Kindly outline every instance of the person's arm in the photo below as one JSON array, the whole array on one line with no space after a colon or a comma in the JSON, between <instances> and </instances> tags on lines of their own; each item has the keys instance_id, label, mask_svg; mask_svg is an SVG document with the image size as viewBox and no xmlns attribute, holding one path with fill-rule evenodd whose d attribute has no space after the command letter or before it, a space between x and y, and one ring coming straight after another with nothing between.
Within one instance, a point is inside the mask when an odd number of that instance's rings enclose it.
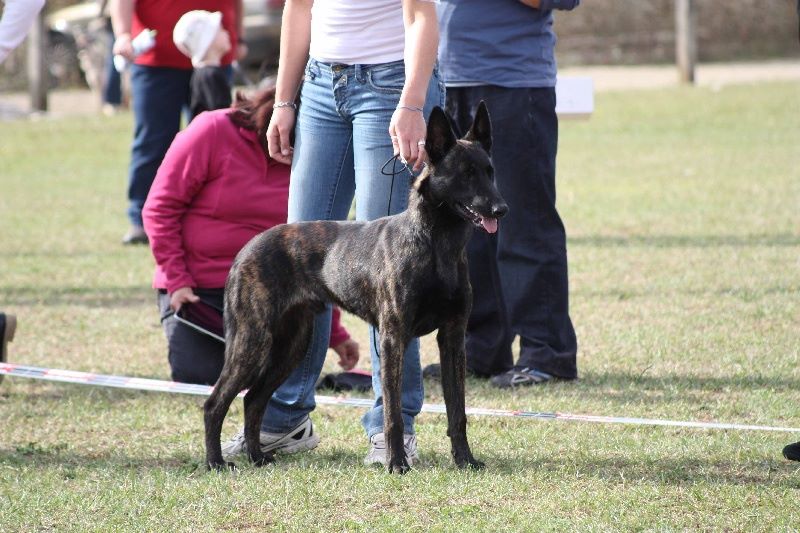
<instances>
[{"instance_id":1,"label":"person's arm","mask_svg":"<svg viewBox=\"0 0 800 533\"><path fill-rule=\"evenodd\" d=\"M360 356L358 343L351 338L347 330L341 323L341 312L338 307L334 306L332 310L331 332L330 335L329 347L335 351L339 357L338 363L343 370L347 371L353 369L358 362Z\"/></svg>"},{"instance_id":2,"label":"person's arm","mask_svg":"<svg viewBox=\"0 0 800 533\"><path fill-rule=\"evenodd\" d=\"M26 36L32 25L35 18L44 5L45 0L6 0L0 21L0 65L11 51L19 45Z\"/></svg>"},{"instance_id":3,"label":"person's arm","mask_svg":"<svg viewBox=\"0 0 800 533\"><path fill-rule=\"evenodd\" d=\"M131 42L131 31L132 21L135 4L135 0L110 0L110 13L115 39L113 47L113 53L124 57L129 61L135 60L133 49Z\"/></svg>"},{"instance_id":4,"label":"person's arm","mask_svg":"<svg viewBox=\"0 0 800 533\"><path fill-rule=\"evenodd\" d=\"M275 102L294 102L296 98L309 52L311 25L311 10L314 0L288 0L284 8L281 29L279 66L277 77ZM274 108L267 132L269 156L281 163L291 164L293 152L290 141L290 135L296 119L294 107L287 106Z\"/></svg>"},{"instance_id":5,"label":"person's arm","mask_svg":"<svg viewBox=\"0 0 800 533\"><path fill-rule=\"evenodd\" d=\"M571 10L578 6L581 0L518 0L523 4L536 9L547 10L557 9L558 10Z\"/></svg>"},{"instance_id":6,"label":"person's arm","mask_svg":"<svg viewBox=\"0 0 800 533\"><path fill-rule=\"evenodd\" d=\"M398 106L391 119L389 131L395 152L412 165L417 172L425 161L424 145L420 146L419 142L424 141L426 129L422 109L424 105L428 87L437 55L439 35L435 6L433 2L421 0L403 0L403 11L405 31L405 48L404 55L406 79Z\"/></svg>"},{"instance_id":7,"label":"person's arm","mask_svg":"<svg viewBox=\"0 0 800 533\"><path fill-rule=\"evenodd\" d=\"M191 121L189 126L175 137L160 166L144 206L142 215L145 229L155 261L164 270L167 280L166 290L171 296L171 303L174 309L194 296L191 289L197 285L188 270L185 258L187 254L184 248L181 223L194 198L204 186L208 178L212 162L212 148L215 144L215 124L203 116Z\"/></svg>"}]
</instances>

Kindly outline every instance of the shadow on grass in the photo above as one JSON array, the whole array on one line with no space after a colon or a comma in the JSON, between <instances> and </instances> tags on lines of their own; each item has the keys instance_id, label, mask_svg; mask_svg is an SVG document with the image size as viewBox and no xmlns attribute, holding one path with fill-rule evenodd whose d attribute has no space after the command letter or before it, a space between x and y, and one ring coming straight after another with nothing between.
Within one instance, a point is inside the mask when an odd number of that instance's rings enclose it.
<instances>
[{"instance_id":1,"label":"shadow on grass","mask_svg":"<svg viewBox=\"0 0 800 533\"><path fill-rule=\"evenodd\" d=\"M124 470L128 469L143 470L167 470L183 472L188 474L198 470L202 465L201 457L175 456L171 457L160 454L152 458L129 457L121 454L107 455L89 455L67 451L67 444L48 446L33 442L10 449L6 448L0 448L0 466L45 469L52 468L102 470L115 469Z\"/></svg>"},{"instance_id":2,"label":"shadow on grass","mask_svg":"<svg viewBox=\"0 0 800 533\"><path fill-rule=\"evenodd\" d=\"M66 443L55 445L44 445L33 441L13 448L0 448L0 467L48 469L54 468L100 470L117 469L122 470L131 469L139 471L159 470L196 475L209 473L205 466L203 452L191 456L179 453L173 456L169 456L160 451L155 457L133 457L118 453L110 454L84 454L69 450ZM339 449L321 452L288 455L277 455L274 463L261 467L254 467L245 456L240 456L233 460L238 470L256 470L260 468L274 468L284 470L296 468L305 468L338 470L362 467L363 453Z\"/></svg>"},{"instance_id":3,"label":"shadow on grass","mask_svg":"<svg viewBox=\"0 0 800 533\"><path fill-rule=\"evenodd\" d=\"M540 452L531 457L523 452L513 457L495 457L477 450L476 458L486 463L486 468L474 474L496 476L517 476L521 473L535 471L554 478L562 477L566 479L585 478L614 483L624 482L665 484L677 486L701 482L723 485L762 485L774 482L778 474L782 477L797 470L797 464L782 459L779 449L770 458L732 461L691 457L656 457L641 459L622 456L608 457L608 450L600 450L597 455L569 456L554 450L551 455L542 458ZM425 454L419 469L423 470L438 467L446 470L456 468L448 455L439 453ZM782 482L792 488L800 488L800 478L791 478Z\"/></svg>"},{"instance_id":4,"label":"shadow on grass","mask_svg":"<svg viewBox=\"0 0 800 533\"><path fill-rule=\"evenodd\" d=\"M0 288L0 300L7 306L41 305L49 307L67 305L71 306L113 308L135 307L144 304L155 304L155 295L153 289L143 283L141 286L123 287L28 287Z\"/></svg>"},{"instance_id":5,"label":"shadow on grass","mask_svg":"<svg viewBox=\"0 0 800 533\"><path fill-rule=\"evenodd\" d=\"M101 409L105 410L116 409L116 404L123 404L141 400L145 401L155 397L162 399L166 398L165 394L159 391L137 390L129 390L113 387L98 386L75 383L65 383L54 381L24 378L17 376L6 376L4 381L0 388L0 398L7 399L11 402L23 403L29 410L54 408L54 402L62 403L67 402L83 402L89 404L95 409ZM174 395L177 405L182 405L194 399L200 402L205 400L205 395L181 395ZM152 379L148 376L130 376L135 378Z\"/></svg>"},{"instance_id":6,"label":"shadow on grass","mask_svg":"<svg viewBox=\"0 0 800 533\"><path fill-rule=\"evenodd\" d=\"M671 235L649 235L614 236L600 235L572 236L568 237L568 245L583 246L608 247L612 248L618 247L689 248L707 248L729 246L743 247L760 246L783 247L800 246L800 235L788 234L739 235L701 235L693 236Z\"/></svg>"},{"instance_id":7,"label":"shadow on grass","mask_svg":"<svg viewBox=\"0 0 800 533\"><path fill-rule=\"evenodd\" d=\"M514 457L497 457L482 453L478 458L487 464L484 470L471 472L474 476L509 477L535 471L554 477L594 479L604 482L618 483L625 480L637 483L667 484L676 486L702 482L723 485L762 485L774 483L779 476L779 483L789 488L800 488L800 478L786 476L794 472L798 465L780 459L778 449L774 458L742 461L706 460L699 458L654 458L641 460L625 457L582 456L576 457L556 454L546 458L526 456L523 452ZM203 458L178 454L171 457L160 454L155 457L129 457L121 454L107 455L88 455L66 451L66 445L47 448L31 443L14 449L0 448L0 467L44 470L59 469L67 477L77 477L77 470L105 471L110 470L146 472L155 470L191 477L221 474L206 470ZM288 456L277 456L275 463L259 468L286 471L297 469L311 469L332 473L355 470L381 472L382 466L365 467L362 463L363 454L342 450L317 452ZM431 470L459 472L448 453L425 453L414 470L423 475ZM239 472L251 472L259 470L241 457L235 463Z\"/></svg>"}]
</instances>

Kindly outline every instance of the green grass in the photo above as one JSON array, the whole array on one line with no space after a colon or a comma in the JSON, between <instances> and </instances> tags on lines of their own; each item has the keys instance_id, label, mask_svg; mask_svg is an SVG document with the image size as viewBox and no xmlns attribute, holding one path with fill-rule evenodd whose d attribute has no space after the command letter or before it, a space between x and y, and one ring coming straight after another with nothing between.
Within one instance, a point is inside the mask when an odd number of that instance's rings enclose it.
<instances>
[{"instance_id":1,"label":"green grass","mask_svg":"<svg viewBox=\"0 0 800 533\"><path fill-rule=\"evenodd\" d=\"M203 456L201 398L123 391L7 378L0 387L0 531L61 530L213 531L220 530L334 531L343 530L622 530L639 529L788 530L799 525L800 470L780 456L781 447L800 435L620 426L471 417L470 442L488 469L478 473L457 471L450 461L443 415L421 415L418 426L422 463L407 476L393 477L360 464L368 445L360 429L358 409L319 407L313 418L324 440L316 451L282 459L262 470L242 464L238 474L207 474L200 466ZM597 113L587 122L562 121L559 166L559 206L569 234L572 317L579 335L581 381L503 393L471 379L467 385L468 405L551 411L800 426L800 145L798 85L762 84L713 90L693 88L597 94ZM21 318L10 360L25 364L160 378L168 378L164 341L149 283L153 262L146 248L126 249L117 244L126 227L124 193L131 117L6 123L0 129L0 308ZM237 401L223 432L230 435L241 423L242 407ZM428 382L426 401L442 402L440 386ZM362 347L367 345L363 325L346 318ZM437 359L434 342L423 340L425 362Z\"/></svg>"}]
</instances>

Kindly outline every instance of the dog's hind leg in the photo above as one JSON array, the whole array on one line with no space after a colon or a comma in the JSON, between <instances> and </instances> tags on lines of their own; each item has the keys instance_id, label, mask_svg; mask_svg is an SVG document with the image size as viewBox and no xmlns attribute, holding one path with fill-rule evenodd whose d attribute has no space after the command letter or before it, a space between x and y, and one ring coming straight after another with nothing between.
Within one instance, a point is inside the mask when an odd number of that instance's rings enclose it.
<instances>
[{"instance_id":1,"label":"dog's hind leg","mask_svg":"<svg viewBox=\"0 0 800 533\"><path fill-rule=\"evenodd\" d=\"M205 439L206 451L206 464L209 469L221 470L225 467L233 468L233 463L225 463L222 455L220 439L222 426L225 417L232 402L241 390L241 385L233 381L224 381L220 378L204 406Z\"/></svg>"},{"instance_id":2,"label":"dog's hind leg","mask_svg":"<svg viewBox=\"0 0 800 533\"><path fill-rule=\"evenodd\" d=\"M440 351L442 388L445 402L448 420L448 435L451 439L452 453L456 465L460 468L468 467L481 468L485 465L473 457L467 439L466 431L465 396L464 384L465 380L466 362L464 342L466 327L466 319L459 317L450 320L438 329L437 339Z\"/></svg>"},{"instance_id":3,"label":"dog's hind leg","mask_svg":"<svg viewBox=\"0 0 800 533\"><path fill-rule=\"evenodd\" d=\"M313 315L308 309L296 308L284 314L277 327L269 353L266 357L261 377L244 398L245 436L249 458L258 467L274 461L274 454L270 452L262 453L259 436L261 424L267 404L275 391L298 365L305 355L309 341Z\"/></svg>"},{"instance_id":4,"label":"dog's hind leg","mask_svg":"<svg viewBox=\"0 0 800 533\"><path fill-rule=\"evenodd\" d=\"M263 374L262 370L265 357L261 350L271 344L271 338L266 332L259 330L255 336L246 332L239 331L229 332L226 342L225 362L220 376L204 407L206 455L207 467L214 469L220 469L226 466L222 456L220 439L222 424L232 402L240 391L259 382L258 377Z\"/></svg>"},{"instance_id":5,"label":"dog's hind leg","mask_svg":"<svg viewBox=\"0 0 800 533\"><path fill-rule=\"evenodd\" d=\"M275 461L273 452L263 452L260 443L260 423L271 393L268 382L270 379L265 375L259 382L253 385L248 391L244 398L244 430L246 447L250 461L257 466L261 466Z\"/></svg>"}]
</instances>

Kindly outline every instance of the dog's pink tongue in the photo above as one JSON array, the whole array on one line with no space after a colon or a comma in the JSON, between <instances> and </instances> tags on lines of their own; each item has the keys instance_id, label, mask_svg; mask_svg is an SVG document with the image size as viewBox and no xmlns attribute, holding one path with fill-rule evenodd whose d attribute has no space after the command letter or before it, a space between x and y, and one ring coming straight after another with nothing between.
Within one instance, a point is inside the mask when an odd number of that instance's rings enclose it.
<instances>
[{"instance_id":1,"label":"dog's pink tongue","mask_svg":"<svg viewBox=\"0 0 800 533\"><path fill-rule=\"evenodd\" d=\"M496 233L498 226L498 222L496 218L482 218L481 223L484 229L489 233Z\"/></svg>"}]
</instances>

